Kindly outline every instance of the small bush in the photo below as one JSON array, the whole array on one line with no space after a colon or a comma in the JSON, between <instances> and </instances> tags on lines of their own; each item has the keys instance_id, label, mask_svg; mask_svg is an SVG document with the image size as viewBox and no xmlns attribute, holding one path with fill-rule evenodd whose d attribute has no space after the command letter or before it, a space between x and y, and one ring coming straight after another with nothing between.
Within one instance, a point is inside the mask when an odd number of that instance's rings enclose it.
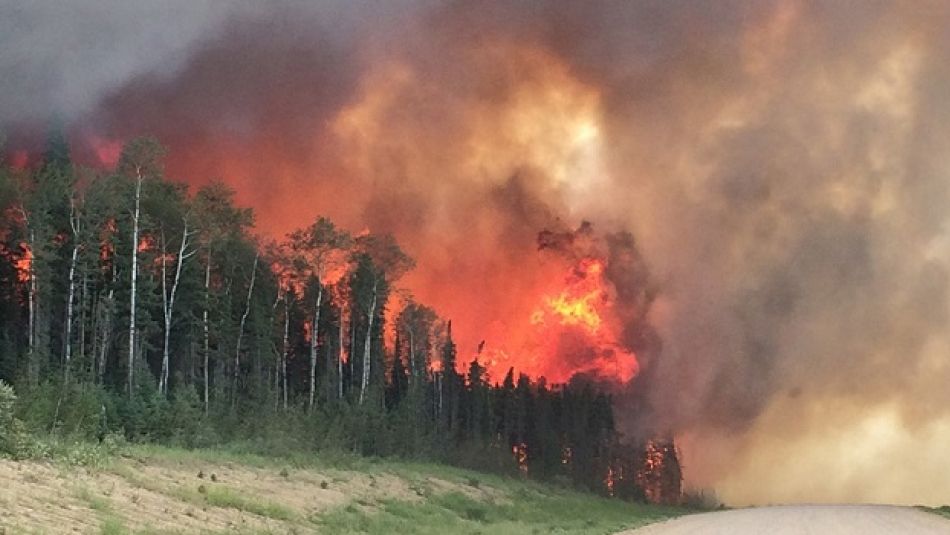
<instances>
[{"instance_id":1,"label":"small bush","mask_svg":"<svg viewBox=\"0 0 950 535\"><path fill-rule=\"evenodd\" d=\"M27 456L30 448L30 440L23 424L14 414L17 397L13 387L0 380L0 453L17 458Z\"/></svg>"}]
</instances>

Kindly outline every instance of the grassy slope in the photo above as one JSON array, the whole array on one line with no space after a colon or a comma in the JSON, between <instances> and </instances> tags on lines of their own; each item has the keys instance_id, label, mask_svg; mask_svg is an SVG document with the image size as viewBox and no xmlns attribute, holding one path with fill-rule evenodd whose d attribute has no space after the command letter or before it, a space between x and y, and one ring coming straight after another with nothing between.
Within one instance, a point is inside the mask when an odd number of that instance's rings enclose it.
<instances>
[{"instance_id":1,"label":"grassy slope","mask_svg":"<svg viewBox=\"0 0 950 535\"><path fill-rule=\"evenodd\" d=\"M71 522L83 523L79 533L348 533L611 533L680 514L682 510L632 504L527 481L490 475L440 465L340 456L297 456L276 458L217 450L190 451L150 446L133 446L93 468L51 468L41 463L16 463L16 473L28 472L18 492L16 478L12 478L14 490L1 506L12 507L13 517L0 517L0 526L13 521L14 532L57 533ZM31 487L70 489L56 498L57 507L67 509L48 524L25 509L51 507L43 501L24 502ZM50 491L36 492L46 497Z\"/></svg>"}]
</instances>

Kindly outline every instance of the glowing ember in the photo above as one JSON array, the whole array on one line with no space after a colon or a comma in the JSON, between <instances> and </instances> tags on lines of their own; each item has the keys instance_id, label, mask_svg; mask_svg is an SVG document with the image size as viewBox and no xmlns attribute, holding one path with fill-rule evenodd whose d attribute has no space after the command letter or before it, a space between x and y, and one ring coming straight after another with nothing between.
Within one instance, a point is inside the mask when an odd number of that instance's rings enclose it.
<instances>
[{"instance_id":1,"label":"glowing ember","mask_svg":"<svg viewBox=\"0 0 950 535\"><path fill-rule=\"evenodd\" d=\"M526 476L528 473L528 458L527 445L524 443L520 443L512 446L512 452L518 466L519 471L521 474Z\"/></svg>"},{"instance_id":2,"label":"glowing ember","mask_svg":"<svg viewBox=\"0 0 950 535\"><path fill-rule=\"evenodd\" d=\"M25 243L20 245L23 251L23 256L16 260L15 267L17 274L17 280L21 283L25 283L29 281L31 277L32 253L31 249Z\"/></svg>"}]
</instances>

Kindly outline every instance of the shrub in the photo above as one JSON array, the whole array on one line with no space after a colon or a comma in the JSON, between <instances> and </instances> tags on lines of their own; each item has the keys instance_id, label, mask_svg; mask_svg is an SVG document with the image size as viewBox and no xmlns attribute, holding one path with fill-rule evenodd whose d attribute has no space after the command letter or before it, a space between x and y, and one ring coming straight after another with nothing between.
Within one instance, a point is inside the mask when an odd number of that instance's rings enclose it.
<instances>
[{"instance_id":1,"label":"shrub","mask_svg":"<svg viewBox=\"0 0 950 535\"><path fill-rule=\"evenodd\" d=\"M0 380L0 454L5 454L18 458L26 455L29 448L29 439L23 424L14 414L17 397L13 387Z\"/></svg>"}]
</instances>

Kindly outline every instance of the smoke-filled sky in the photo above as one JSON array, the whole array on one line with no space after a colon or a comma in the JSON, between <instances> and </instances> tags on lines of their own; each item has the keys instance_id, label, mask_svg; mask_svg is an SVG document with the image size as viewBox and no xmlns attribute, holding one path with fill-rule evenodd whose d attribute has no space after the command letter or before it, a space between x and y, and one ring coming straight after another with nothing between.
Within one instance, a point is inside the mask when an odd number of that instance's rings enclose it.
<instances>
[{"instance_id":1,"label":"smoke-filled sky","mask_svg":"<svg viewBox=\"0 0 950 535\"><path fill-rule=\"evenodd\" d=\"M937 0L526 2L426 2L0 1L0 127L8 136L8 153L35 148L37 136L52 119L67 124L78 157L108 165L124 139L153 134L170 148L168 174L197 185L219 177L237 190L240 201L256 209L260 233L277 236L324 213L352 230L392 231L420 266L402 284L455 322L462 352L505 343L564 271L564 264L536 249L538 230L575 228L586 218L602 233L631 232L638 275L614 278L616 299L640 300L648 285L656 298L634 318L655 328L663 347L650 349L647 394L659 424L680 438L688 485L714 488L730 503L812 501L950 502L950 319L948 315L950 243L950 4Z\"/></svg>"}]
</instances>

